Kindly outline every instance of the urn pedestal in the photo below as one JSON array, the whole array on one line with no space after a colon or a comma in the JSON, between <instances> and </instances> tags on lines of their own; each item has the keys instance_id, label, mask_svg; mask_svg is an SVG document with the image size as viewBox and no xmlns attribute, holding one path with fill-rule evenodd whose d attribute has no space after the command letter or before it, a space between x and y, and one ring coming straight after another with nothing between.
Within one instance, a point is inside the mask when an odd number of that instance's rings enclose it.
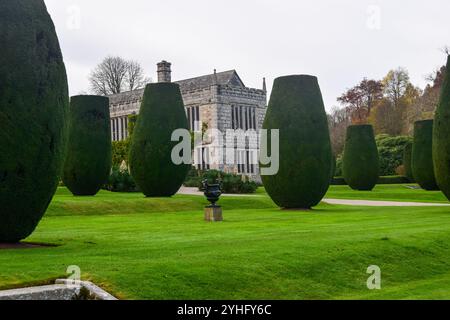
<instances>
[{"instance_id":1,"label":"urn pedestal","mask_svg":"<svg viewBox=\"0 0 450 320\"><path fill-rule=\"evenodd\" d=\"M208 206L210 207L205 207L205 221L212 222L219 222L223 221L223 219L222 208L219 206Z\"/></svg>"},{"instance_id":2,"label":"urn pedestal","mask_svg":"<svg viewBox=\"0 0 450 320\"><path fill-rule=\"evenodd\" d=\"M216 204L220 197L222 193L221 188L221 183L215 184L208 184L208 180L204 180L203 185L205 192L204 192L207 199L211 204L205 208L205 220L209 222L219 222L223 220L222 208Z\"/></svg>"}]
</instances>

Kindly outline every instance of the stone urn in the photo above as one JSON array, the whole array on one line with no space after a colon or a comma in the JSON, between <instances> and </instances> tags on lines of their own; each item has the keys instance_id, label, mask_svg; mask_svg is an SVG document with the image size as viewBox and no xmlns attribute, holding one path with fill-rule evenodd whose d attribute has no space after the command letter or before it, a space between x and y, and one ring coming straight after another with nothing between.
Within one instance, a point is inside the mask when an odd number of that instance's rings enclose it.
<instances>
[{"instance_id":1,"label":"stone urn","mask_svg":"<svg viewBox=\"0 0 450 320\"><path fill-rule=\"evenodd\" d=\"M221 184L219 183L213 184L209 184L207 180L203 180L204 193L207 199L211 204L211 207L217 207L216 203L217 203L222 193L221 188Z\"/></svg>"},{"instance_id":2,"label":"stone urn","mask_svg":"<svg viewBox=\"0 0 450 320\"><path fill-rule=\"evenodd\" d=\"M203 183L204 193L207 199L211 204L205 208L205 220L211 222L223 221L222 208L216 204L218 201L222 193L221 186L220 182L215 184L209 184L207 180L204 180Z\"/></svg>"}]
</instances>

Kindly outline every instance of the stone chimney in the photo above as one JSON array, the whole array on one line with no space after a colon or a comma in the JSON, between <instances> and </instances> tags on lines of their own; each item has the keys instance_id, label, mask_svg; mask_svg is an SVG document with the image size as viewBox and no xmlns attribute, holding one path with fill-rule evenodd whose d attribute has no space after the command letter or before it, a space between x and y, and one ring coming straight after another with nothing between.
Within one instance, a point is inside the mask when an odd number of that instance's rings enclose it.
<instances>
[{"instance_id":1,"label":"stone chimney","mask_svg":"<svg viewBox=\"0 0 450 320\"><path fill-rule=\"evenodd\" d=\"M217 71L218 70L214 69L213 78L213 85L217 85L218 84Z\"/></svg>"},{"instance_id":2,"label":"stone chimney","mask_svg":"<svg viewBox=\"0 0 450 320\"><path fill-rule=\"evenodd\" d=\"M267 78L263 78L263 91L266 92L267 92L266 79Z\"/></svg>"},{"instance_id":3,"label":"stone chimney","mask_svg":"<svg viewBox=\"0 0 450 320\"><path fill-rule=\"evenodd\" d=\"M168 62L164 60L163 61L157 64L157 68L158 80L159 83L166 83L171 82L171 63Z\"/></svg>"}]
</instances>

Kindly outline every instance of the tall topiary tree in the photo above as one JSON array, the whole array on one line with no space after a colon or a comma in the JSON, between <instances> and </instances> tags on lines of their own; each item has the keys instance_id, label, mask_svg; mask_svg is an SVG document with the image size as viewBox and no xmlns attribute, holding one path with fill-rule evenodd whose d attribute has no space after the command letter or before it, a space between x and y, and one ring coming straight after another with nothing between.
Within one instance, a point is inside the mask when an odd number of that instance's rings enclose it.
<instances>
[{"instance_id":1,"label":"tall topiary tree","mask_svg":"<svg viewBox=\"0 0 450 320\"><path fill-rule=\"evenodd\" d=\"M375 187L379 177L379 157L374 135L373 127L370 125L352 125L347 128L347 132L343 160L343 175L345 180L353 190L370 191Z\"/></svg>"},{"instance_id":2,"label":"tall topiary tree","mask_svg":"<svg viewBox=\"0 0 450 320\"><path fill-rule=\"evenodd\" d=\"M281 208L309 209L319 204L329 187L332 168L332 153L327 118L319 85L316 77L307 75L284 76L275 80L263 128L268 129L279 129L280 136L279 153L279 170L277 174L273 175L262 176L263 183L272 200Z\"/></svg>"},{"instance_id":3,"label":"tall topiary tree","mask_svg":"<svg viewBox=\"0 0 450 320\"><path fill-rule=\"evenodd\" d=\"M191 165L187 164L175 165L171 158L172 149L179 143L171 141L171 135L175 129L188 129L188 124L179 85L172 83L155 83L146 86L139 116L131 140L129 162L131 173L137 184L147 197L168 197L174 195L180 188L189 170Z\"/></svg>"},{"instance_id":4,"label":"tall topiary tree","mask_svg":"<svg viewBox=\"0 0 450 320\"><path fill-rule=\"evenodd\" d=\"M414 178L412 170L412 155L413 143L409 142L405 145L404 149L403 158L403 164L405 172L405 175L411 182L414 181Z\"/></svg>"},{"instance_id":5,"label":"tall topiary tree","mask_svg":"<svg viewBox=\"0 0 450 320\"><path fill-rule=\"evenodd\" d=\"M333 179L335 177L337 164L337 160L335 155L333 154L332 153L331 164L331 179Z\"/></svg>"},{"instance_id":6,"label":"tall topiary tree","mask_svg":"<svg viewBox=\"0 0 450 320\"><path fill-rule=\"evenodd\" d=\"M437 186L434 172L432 154L433 121L434 120L424 120L422 121L417 121L414 125L414 138L412 154L412 170L415 181L425 190L439 190L438 186Z\"/></svg>"},{"instance_id":7,"label":"tall topiary tree","mask_svg":"<svg viewBox=\"0 0 450 320\"><path fill-rule=\"evenodd\" d=\"M92 196L97 194L103 184L106 183L111 169L111 133L109 109L109 100L107 97L83 95L72 97L70 103L70 125L68 146L68 150L65 162L63 176L63 180L65 184L74 195L81 196Z\"/></svg>"},{"instance_id":8,"label":"tall topiary tree","mask_svg":"<svg viewBox=\"0 0 450 320\"><path fill-rule=\"evenodd\" d=\"M46 210L56 190L63 161L66 139L66 125L68 109L68 88L65 68L57 37L53 23L42 0L0 0L0 186L0 242L17 242L27 237L33 232Z\"/></svg>"},{"instance_id":9,"label":"tall topiary tree","mask_svg":"<svg viewBox=\"0 0 450 320\"><path fill-rule=\"evenodd\" d=\"M446 196L450 201L450 56L448 56L446 70L441 90L440 97L435 116L433 134L433 157L435 176L438 187Z\"/></svg>"}]
</instances>

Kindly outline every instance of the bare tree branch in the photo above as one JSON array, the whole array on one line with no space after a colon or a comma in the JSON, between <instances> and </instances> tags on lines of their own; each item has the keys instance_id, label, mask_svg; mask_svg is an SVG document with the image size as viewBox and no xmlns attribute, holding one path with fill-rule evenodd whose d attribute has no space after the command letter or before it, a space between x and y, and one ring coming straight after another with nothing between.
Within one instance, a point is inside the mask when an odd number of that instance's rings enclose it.
<instances>
[{"instance_id":1,"label":"bare tree branch","mask_svg":"<svg viewBox=\"0 0 450 320\"><path fill-rule=\"evenodd\" d=\"M107 56L91 73L89 79L92 92L99 95L108 95L120 93L126 90L132 91L143 87L147 83L151 81L150 79L145 77L144 71L141 65L135 61L128 61L120 57Z\"/></svg>"},{"instance_id":2,"label":"bare tree branch","mask_svg":"<svg viewBox=\"0 0 450 320\"><path fill-rule=\"evenodd\" d=\"M127 69L125 78L126 82L127 88L129 91L133 91L140 88L144 87L147 83L151 82L151 79L146 77L144 71L142 67L138 62L131 60L127 62Z\"/></svg>"}]
</instances>

